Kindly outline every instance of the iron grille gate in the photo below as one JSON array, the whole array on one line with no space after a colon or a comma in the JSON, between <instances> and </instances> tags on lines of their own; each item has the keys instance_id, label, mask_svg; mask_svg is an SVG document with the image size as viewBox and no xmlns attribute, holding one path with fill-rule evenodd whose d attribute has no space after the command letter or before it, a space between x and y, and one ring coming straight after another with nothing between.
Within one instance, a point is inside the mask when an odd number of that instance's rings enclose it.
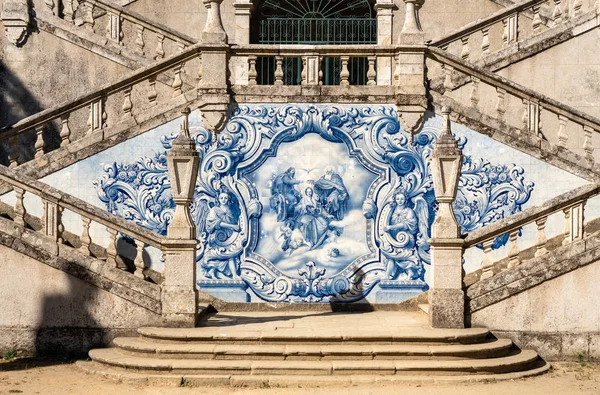
<instances>
[{"instance_id":1,"label":"iron grille gate","mask_svg":"<svg viewBox=\"0 0 600 395\"><path fill-rule=\"evenodd\" d=\"M252 25L252 42L263 44L329 44L342 45L377 44L377 20L373 16L373 5L370 0L343 1L339 0L262 0L257 6ZM301 57L292 57L283 59L283 85L299 85L302 81L303 62ZM337 57L324 57L321 63L322 85L340 85L341 59ZM348 65L350 85L366 85L369 66L368 59L364 57L350 58ZM272 57L258 57L256 62L257 74L257 83L263 85L272 85L275 81L276 59Z\"/></svg>"}]
</instances>

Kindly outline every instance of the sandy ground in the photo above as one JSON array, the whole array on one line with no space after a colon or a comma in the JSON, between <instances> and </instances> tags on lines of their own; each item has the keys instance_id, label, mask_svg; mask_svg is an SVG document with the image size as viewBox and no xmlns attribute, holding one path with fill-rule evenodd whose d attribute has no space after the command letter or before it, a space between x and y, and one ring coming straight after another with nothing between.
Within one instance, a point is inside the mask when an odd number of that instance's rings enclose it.
<instances>
[{"instance_id":1,"label":"sandy ground","mask_svg":"<svg viewBox=\"0 0 600 395\"><path fill-rule=\"evenodd\" d=\"M191 388L144 386L120 383L81 371L72 362L17 360L10 362L0 362L0 394L42 394L46 395L61 394L108 395L117 394L181 394L250 395L291 394L295 395L318 394L341 394L380 395L395 394L428 395L446 394L453 395L504 395L595 394L600 395L600 365L555 364L552 372L542 376L514 381L472 384L391 384L371 386L328 387L306 388L246 388L224 387L191 387Z\"/></svg>"}]
</instances>

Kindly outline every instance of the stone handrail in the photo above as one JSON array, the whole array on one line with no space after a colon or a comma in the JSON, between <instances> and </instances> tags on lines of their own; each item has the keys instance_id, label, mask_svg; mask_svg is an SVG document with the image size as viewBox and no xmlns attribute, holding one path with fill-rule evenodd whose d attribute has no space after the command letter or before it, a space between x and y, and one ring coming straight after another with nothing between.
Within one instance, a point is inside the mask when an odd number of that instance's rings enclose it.
<instances>
[{"instance_id":1,"label":"stone handrail","mask_svg":"<svg viewBox=\"0 0 600 395\"><path fill-rule=\"evenodd\" d=\"M452 78L455 71L467 75L471 81L471 90L469 99L471 107L479 109L480 85L484 84L495 89L497 94L497 100L493 115L500 121L507 123L508 100L511 96L522 102L519 117L521 124L517 126L521 129L523 133L543 138L541 118L542 112L553 114L556 118L558 146L565 149L569 148L569 140L573 127L577 128L576 133L583 132L583 143L581 148L585 154L585 158L590 166L594 163L592 139L592 134L600 132L600 119L594 117L509 80L474 65L439 48L428 47L427 57L441 64L445 76L444 87L446 96L452 94L453 86ZM571 132L567 133L568 128Z\"/></svg>"},{"instance_id":2,"label":"stone handrail","mask_svg":"<svg viewBox=\"0 0 600 395\"><path fill-rule=\"evenodd\" d=\"M144 269L143 252L146 244L163 251L166 242L166 238L131 222L105 211L38 181L22 175L18 172L0 165L0 180L8 184L14 189L16 196L16 202L14 208L14 220L15 224L26 227L25 219L27 212L24 202L25 193L29 193L40 198L44 209L42 234L61 245L63 241L62 235L65 229L62 220L62 213L66 209L80 216L83 224L80 250L85 255L92 256L90 248L92 240L89 230L91 222L95 222L106 227L110 238L106 251L108 263L116 268L118 255L117 242L120 233L127 235L136 240L137 255L134 262L136 267L135 275L142 278Z\"/></svg>"},{"instance_id":3,"label":"stone handrail","mask_svg":"<svg viewBox=\"0 0 600 395\"><path fill-rule=\"evenodd\" d=\"M527 0L498 11L486 18L480 19L442 37L432 40L430 44L451 52L465 60L475 61L495 51L521 41L526 38L545 31L549 27L554 27L566 22L571 18L577 17L588 10L584 5L582 0L576 0L573 4L568 0ZM503 32L500 46L491 39L490 30L499 25ZM547 4L551 11L551 15L548 21L543 15L542 7ZM523 23L522 16L528 16L532 16L532 21L528 24ZM480 42L479 48L473 47L474 40Z\"/></svg>"},{"instance_id":4,"label":"stone handrail","mask_svg":"<svg viewBox=\"0 0 600 395\"><path fill-rule=\"evenodd\" d=\"M80 138L107 138L103 132L109 126L134 122L137 115L153 107L181 96L187 90L197 88L184 85L181 78L187 64L194 70L189 74L200 77L201 71L201 62L202 50L215 46L200 44L196 44L184 51L140 69L115 82L104 86L94 91L28 117L0 131L0 141L9 141L9 161L11 167L15 167L21 162L18 138L27 131L34 131L37 137L35 145L35 158L41 157L49 148L44 137L52 128L60 129L60 147ZM157 91L157 78L167 72L173 75L168 94ZM146 94L145 100L134 100L131 93L135 89ZM79 124L70 121L74 114L80 115L81 110L88 113L78 117ZM86 126L81 125L83 119L87 119ZM59 125L54 125L53 121L60 121Z\"/></svg>"},{"instance_id":5,"label":"stone handrail","mask_svg":"<svg viewBox=\"0 0 600 395\"><path fill-rule=\"evenodd\" d=\"M116 4L105 0L81 0L78 4L73 0L59 0L52 10L54 14L75 25L80 17L83 27L90 31L100 34L105 34L108 39L119 45L124 45L132 50L138 55L158 59L164 58L167 53L173 53L181 51L199 41L166 26ZM149 37L144 36L146 31L152 32L154 36L152 42L156 41L155 51L148 51L146 48ZM133 37L125 37L125 30L122 25L126 22L132 25ZM165 38L173 43L174 48L165 47ZM106 29L97 29L98 22L105 22ZM58 13L57 8L62 8L62 13ZM58 7L58 3L62 3L62 7Z\"/></svg>"},{"instance_id":6,"label":"stone handrail","mask_svg":"<svg viewBox=\"0 0 600 395\"><path fill-rule=\"evenodd\" d=\"M537 236L535 257L547 254L547 238L545 228L548 217L553 214L563 211L565 221L563 245L582 239L584 235L584 208L587 201L591 198L600 194L600 185L593 184L581 187L558 196L539 206L533 207L469 233L464 241L464 249L471 248L479 245L483 246L484 256L481 265L481 279L493 277L493 263L491 257L492 245L498 236L509 234L508 256L509 260L508 269L517 266L521 263L519 255L521 251L517 243L522 227L529 224L535 223L537 227Z\"/></svg>"}]
</instances>

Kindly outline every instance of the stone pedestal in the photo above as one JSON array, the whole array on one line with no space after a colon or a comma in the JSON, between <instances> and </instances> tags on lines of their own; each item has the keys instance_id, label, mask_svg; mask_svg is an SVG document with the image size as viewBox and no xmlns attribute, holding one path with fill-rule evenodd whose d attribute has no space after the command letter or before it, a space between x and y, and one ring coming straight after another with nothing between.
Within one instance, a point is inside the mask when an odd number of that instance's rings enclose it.
<instances>
[{"instance_id":1,"label":"stone pedestal","mask_svg":"<svg viewBox=\"0 0 600 395\"><path fill-rule=\"evenodd\" d=\"M405 18L402 30L400 36L400 44L411 45L420 45L424 44L425 35L421 27L419 16L419 10L422 4L423 0L404 0L405 6Z\"/></svg>"},{"instance_id":2,"label":"stone pedestal","mask_svg":"<svg viewBox=\"0 0 600 395\"><path fill-rule=\"evenodd\" d=\"M190 213L190 206L193 196L198 173L200 158L193 142L190 137L188 120L190 109L185 109L179 136L173 141L172 148L167 155L168 171L172 194L176 207L174 216L167 230L167 239L164 244L163 252L165 260L161 298L163 322L165 326L176 327L195 327L197 314L196 265L196 228Z\"/></svg>"},{"instance_id":3,"label":"stone pedestal","mask_svg":"<svg viewBox=\"0 0 600 395\"><path fill-rule=\"evenodd\" d=\"M454 215L452 204L456 197L463 157L456 140L451 134L450 123L450 107L445 107L441 110L444 117L443 130L435 145L431 158L431 164L435 195L438 202L439 208L432 226L431 253L431 266L432 274L430 284L429 305L430 326L438 328L464 328L464 302L462 258L463 254L463 241L460 237L460 228Z\"/></svg>"},{"instance_id":4,"label":"stone pedestal","mask_svg":"<svg viewBox=\"0 0 600 395\"><path fill-rule=\"evenodd\" d=\"M202 33L201 38L202 43L209 44L226 44L228 41L228 37L223 27L220 10L220 6L223 0L203 0L203 4L207 9L207 17L205 27Z\"/></svg>"}]
</instances>

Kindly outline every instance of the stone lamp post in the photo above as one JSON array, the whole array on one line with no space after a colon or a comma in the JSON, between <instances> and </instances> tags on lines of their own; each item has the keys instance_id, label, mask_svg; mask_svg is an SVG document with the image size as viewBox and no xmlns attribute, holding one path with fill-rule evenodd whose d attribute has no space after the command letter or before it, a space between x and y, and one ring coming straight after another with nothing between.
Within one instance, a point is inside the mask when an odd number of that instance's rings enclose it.
<instances>
[{"instance_id":1,"label":"stone lamp post","mask_svg":"<svg viewBox=\"0 0 600 395\"><path fill-rule=\"evenodd\" d=\"M444 105L442 112L444 119L442 133L436 142L431 158L431 165L435 194L439 207L432 228L432 237L430 241L432 261L432 273L429 296L429 313L431 326L438 328L464 328L464 302L462 257L463 253L463 241L460 237L460 227L457 222L453 211L452 204L456 197L463 159L462 153L458 146L457 142L451 133L450 115L451 109Z\"/></svg>"},{"instance_id":2,"label":"stone lamp post","mask_svg":"<svg viewBox=\"0 0 600 395\"><path fill-rule=\"evenodd\" d=\"M190 110L187 108L181 112L184 114L179 135L172 144L172 149L167 153L168 172L173 198L176 205L175 214L167 230L167 238L164 249L165 264L161 297L163 322L165 326L176 327L194 327L197 319L196 260L196 228L190 213L190 205L192 201L199 169L200 157L190 136L189 129L189 118Z\"/></svg>"}]
</instances>

